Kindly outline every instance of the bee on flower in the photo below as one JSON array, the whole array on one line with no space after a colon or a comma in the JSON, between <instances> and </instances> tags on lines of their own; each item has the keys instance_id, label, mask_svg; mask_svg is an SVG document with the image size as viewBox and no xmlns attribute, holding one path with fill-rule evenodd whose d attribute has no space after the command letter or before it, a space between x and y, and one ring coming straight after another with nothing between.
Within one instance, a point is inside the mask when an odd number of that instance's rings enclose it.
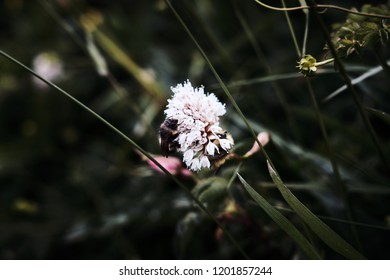
<instances>
[{"instance_id":1,"label":"bee on flower","mask_svg":"<svg viewBox=\"0 0 390 280\"><path fill-rule=\"evenodd\" d=\"M183 83L171 88L173 95L168 101L167 109L164 111L166 118L160 127L160 142L162 155L166 156L175 151L183 152L183 161L191 171L196 171L213 166L217 168L223 164L228 156L234 144L233 139L229 133L220 127L219 121L219 117L226 113L225 105L221 103L213 93L204 94L204 87L194 88L189 80Z\"/></svg>"}]
</instances>

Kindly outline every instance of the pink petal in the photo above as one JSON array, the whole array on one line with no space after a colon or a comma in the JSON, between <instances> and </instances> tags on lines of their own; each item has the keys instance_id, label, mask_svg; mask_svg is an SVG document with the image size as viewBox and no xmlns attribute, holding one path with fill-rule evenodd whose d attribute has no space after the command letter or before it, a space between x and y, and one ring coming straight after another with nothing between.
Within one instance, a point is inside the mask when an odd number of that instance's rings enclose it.
<instances>
[{"instance_id":1,"label":"pink petal","mask_svg":"<svg viewBox=\"0 0 390 280\"><path fill-rule=\"evenodd\" d=\"M156 156L154 159L159 163L172 174L175 175L179 172L178 171L182 168L181 160L175 157L168 157L168 158L161 156ZM149 160L148 159L148 163L152 169L156 170L161 173L165 174L153 161Z\"/></svg>"},{"instance_id":2,"label":"pink petal","mask_svg":"<svg viewBox=\"0 0 390 280\"><path fill-rule=\"evenodd\" d=\"M270 138L270 136L268 132L262 132L257 135L257 138L259 142L260 142L262 146L264 146L269 142ZM260 150L260 146L258 145L257 141L255 141L252 147L244 156L244 157L248 157L252 155Z\"/></svg>"},{"instance_id":3,"label":"pink petal","mask_svg":"<svg viewBox=\"0 0 390 280\"><path fill-rule=\"evenodd\" d=\"M171 157L167 158L162 156L156 156L154 159L159 163L173 175L177 175L179 174L184 177L188 177L192 176L192 172L183 167L181 160L175 157ZM157 171L162 174L166 174L152 161L148 159L148 163L151 168Z\"/></svg>"}]
</instances>

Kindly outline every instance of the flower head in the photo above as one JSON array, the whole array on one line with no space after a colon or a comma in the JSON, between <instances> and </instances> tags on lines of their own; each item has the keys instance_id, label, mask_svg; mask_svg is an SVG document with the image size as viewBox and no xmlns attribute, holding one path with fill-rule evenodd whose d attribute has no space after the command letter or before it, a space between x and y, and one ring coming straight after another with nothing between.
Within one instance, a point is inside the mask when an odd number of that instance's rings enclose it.
<instances>
[{"instance_id":1,"label":"flower head","mask_svg":"<svg viewBox=\"0 0 390 280\"><path fill-rule=\"evenodd\" d=\"M219 126L219 117L226 113L225 105L221 103L213 93L204 94L204 87L196 88L192 87L191 83L188 80L182 84L179 84L175 87L171 87L173 94L172 98L168 100L167 109L164 111L168 120L177 120L177 137L173 140L176 144L179 151L183 153L183 160L189 169L197 171L205 167L209 168L212 161L221 158L227 154L234 144L232 139L228 133Z\"/></svg>"},{"instance_id":2,"label":"flower head","mask_svg":"<svg viewBox=\"0 0 390 280\"><path fill-rule=\"evenodd\" d=\"M333 62L335 58L332 58L318 62L317 61L312 55L305 55L299 62L298 60L298 65L296 66L299 70L304 76L314 76L317 71L319 66L322 66Z\"/></svg>"},{"instance_id":3,"label":"flower head","mask_svg":"<svg viewBox=\"0 0 390 280\"><path fill-rule=\"evenodd\" d=\"M298 67L299 69L299 71L305 76L313 76L317 70L316 64L316 60L313 56L309 55L305 55L298 63L297 69Z\"/></svg>"}]
</instances>

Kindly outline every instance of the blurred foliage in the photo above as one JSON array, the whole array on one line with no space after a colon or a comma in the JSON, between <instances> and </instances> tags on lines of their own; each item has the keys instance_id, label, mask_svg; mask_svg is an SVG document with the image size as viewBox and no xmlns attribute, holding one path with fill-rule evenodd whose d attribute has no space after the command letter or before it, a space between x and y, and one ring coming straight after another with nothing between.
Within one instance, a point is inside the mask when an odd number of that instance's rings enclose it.
<instances>
[{"instance_id":1,"label":"blurred foliage","mask_svg":"<svg viewBox=\"0 0 390 280\"><path fill-rule=\"evenodd\" d=\"M349 14L345 23L337 23L332 26L334 33L332 35L333 43L341 56L346 56L355 52L361 54L363 50L370 47L373 48L380 44L385 46L388 45L390 33L390 27L389 20L380 18L375 18L353 14ZM367 4L362 7L361 12L390 16L390 8L386 5L371 5Z\"/></svg>"},{"instance_id":2,"label":"blurred foliage","mask_svg":"<svg viewBox=\"0 0 390 280\"><path fill-rule=\"evenodd\" d=\"M52 88L36 83L28 72L1 58L0 69L0 259L221 259L242 258L227 237L171 179L150 167L145 159L119 136ZM272 138L266 150L287 186L308 208L369 259L390 259L390 189L389 170L381 159L347 90L325 103L320 101L345 83L332 67L324 67L311 80L346 190L346 197L335 183L327 149L306 87L305 78L296 70L297 54L283 13L265 9L253 1L194 0L171 2L208 56L256 132L268 131ZM52 80L113 124L151 154L159 155L158 131L171 87L188 79L196 86L202 85L225 103L228 113L222 121L236 141L236 154L243 154L253 145L253 139L183 27L163 0L137 1L62 0L52 1L3 0L0 5L0 49L32 68L37 55L44 53L55 54L55 61L62 63L60 74ZM306 258L302 251L252 199L234 176L238 162L232 159L218 170L203 171L193 176L177 175L184 185L205 204L234 237L251 259L283 259ZM326 259L343 258L326 247L288 207L269 176L265 159L259 153L245 161L240 171L242 177L308 237ZM390 97L388 71L382 71L355 86L387 158L390 163L389 129ZM354 78L389 58L389 50L384 46L379 54L368 52L361 56L350 56L343 60L349 75ZM307 51L317 58L325 55L325 40L314 20L310 19ZM305 23L302 11L293 11L290 16L299 41L302 37ZM328 9L322 15L329 27L345 20L349 15ZM360 9L365 1L343 1L343 7ZM327 4L340 4L339 1L321 1ZM385 33L378 31L381 41Z\"/></svg>"}]
</instances>

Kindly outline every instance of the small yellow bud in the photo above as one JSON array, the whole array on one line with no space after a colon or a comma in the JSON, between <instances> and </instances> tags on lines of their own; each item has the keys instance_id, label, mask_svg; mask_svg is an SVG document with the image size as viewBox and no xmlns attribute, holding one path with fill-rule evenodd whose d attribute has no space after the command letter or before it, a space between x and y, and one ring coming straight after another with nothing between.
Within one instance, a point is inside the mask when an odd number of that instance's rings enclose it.
<instances>
[{"instance_id":1,"label":"small yellow bud","mask_svg":"<svg viewBox=\"0 0 390 280\"><path fill-rule=\"evenodd\" d=\"M316 64L316 60L313 56L309 55L305 55L299 62L298 60L298 64L297 68L299 68L299 71L305 76L313 76L317 70Z\"/></svg>"}]
</instances>

